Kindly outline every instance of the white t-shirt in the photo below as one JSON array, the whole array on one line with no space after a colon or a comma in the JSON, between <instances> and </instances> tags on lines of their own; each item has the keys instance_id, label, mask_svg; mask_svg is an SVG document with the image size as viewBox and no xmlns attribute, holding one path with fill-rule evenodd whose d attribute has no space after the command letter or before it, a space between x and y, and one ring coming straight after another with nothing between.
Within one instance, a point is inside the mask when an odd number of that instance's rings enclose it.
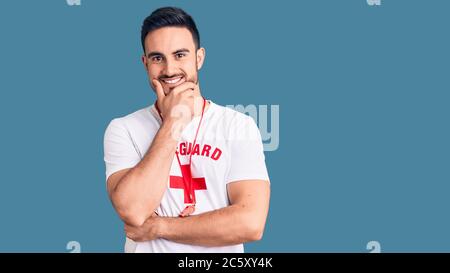
<instances>
[{"instance_id":1,"label":"white t-shirt","mask_svg":"<svg viewBox=\"0 0 450 273\"><path fill-rule=\"evenodd\" d=\"M229 182L252 179L270 180L267 172L260 133L253 119L246 115L226 107L220 106L211 102L204 114L193 152L191 165L192 175L194 179L196 204L194 215L221 208L230 205L226 187ZM123 117L112 120L106 130L104 138L104 158L106 166L106 180L112 174L122 169L134 167L145 155L161 125L161 119L154 105L153 105ZM125 246L125 252L244 252L243 244L219 247L210 247L182 244L163 239L158 239L145 242L135 242L127 238ZM185 191L180 184L181 172L177 159L175 155L172 164L167 189L157 210L159 216L177 217L185 207ZM184 129L177 147L181 164L188 164L190 149L201 117L195 117Z\"/></svg>"}]
</instances>

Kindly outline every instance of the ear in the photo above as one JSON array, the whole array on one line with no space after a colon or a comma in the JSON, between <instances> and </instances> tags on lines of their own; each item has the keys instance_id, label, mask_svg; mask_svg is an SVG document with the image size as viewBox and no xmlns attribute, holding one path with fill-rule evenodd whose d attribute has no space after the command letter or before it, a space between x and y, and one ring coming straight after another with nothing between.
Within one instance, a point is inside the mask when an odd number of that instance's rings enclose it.
<instances>
[{"instance_id":1,"label":"ear","mask_svg":"<svg viewBox=\"0 0 450 273\"><path fill-rule=\"evenodd\" d=\"M146 57L145 55L146 54L142 55L141 59L142 61L146 71L148 71L148 65L147 67L148 61Z\"/></svg>"},{"instance_id":2,"label":"ear","mask_svg":"<svg viewBox=\"0 0 450 273\"><path fill-rule=\"evenodd\" d=\"M202 47L197 50L197 55L196 53L197 59L197 70L200 70L204 62L205 56L206 53L204 48Z\"/></svg>"}]
</instances>

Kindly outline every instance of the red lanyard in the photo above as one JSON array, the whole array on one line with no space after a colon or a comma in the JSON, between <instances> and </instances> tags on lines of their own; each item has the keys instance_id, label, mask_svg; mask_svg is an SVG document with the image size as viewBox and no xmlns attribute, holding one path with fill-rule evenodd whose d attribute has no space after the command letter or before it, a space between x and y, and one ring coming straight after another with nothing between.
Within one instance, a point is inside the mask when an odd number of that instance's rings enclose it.
<instances>
[{"instance_id":1,"label":"red lanyard","mask_svg":"<svg viewBox=\"0 0 450 273\"><path fill-rule=\"evenodd\" d=\"M186 207L180 215L181 218L186 214L188 215L194 212L196 202L194 190L192 185L193 183L191 166L192 160L192 155L195 147L198 134L202 121L206 104L206 101L203 97L203 102L202 111L199 123L196 132L193 143L189 152L189 160L188 164L189 172L188 174L184 174L181 162L179 158L178 151L175 152L180 169L181 174L183 178L184 186L185 190L187 190L189 194L188 195L188 202ZM157 105L157 102L155 102L155 106L160 116L161 120L163 119L160 111Z\"/></svg>"}]
</instances>

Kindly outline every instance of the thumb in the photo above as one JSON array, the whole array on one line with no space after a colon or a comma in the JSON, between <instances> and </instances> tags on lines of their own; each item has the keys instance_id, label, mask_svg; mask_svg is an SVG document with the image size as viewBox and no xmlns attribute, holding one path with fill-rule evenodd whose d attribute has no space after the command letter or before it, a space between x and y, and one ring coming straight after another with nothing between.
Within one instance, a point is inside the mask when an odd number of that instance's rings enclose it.
<instances>
[{"instance_id":1,"label":"thumb","mask_svg":"<svg viewBox=\"0 0 450 273\"><path fill-rule=\"evenodd\" d=\"M154 87L157 97L157 99L161 101L165 96L162 85L161 84L158 80L152 80L152 83Z\"/></svg>"}]
</instances>

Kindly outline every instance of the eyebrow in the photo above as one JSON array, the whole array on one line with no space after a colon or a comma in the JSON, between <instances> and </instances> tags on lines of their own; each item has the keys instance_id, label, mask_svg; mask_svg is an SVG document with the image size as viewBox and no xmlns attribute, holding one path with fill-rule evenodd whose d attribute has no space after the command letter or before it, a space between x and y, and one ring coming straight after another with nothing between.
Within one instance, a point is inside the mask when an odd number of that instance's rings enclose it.
<instances>
[{"instance_id":1,"label":"eyebrow","mask_svg":"<svg viewBox=\"0 0 450 273\"><path fill-rule=\"evenodd\" d=\"M164 56L164 54L160 52L156 51L152 51L147 54L147 58L150 58L154 56ZM180 53L188 53L190 52L189 49L183 48L177 50L172 53L174 55Z\"/></svg>"}]
</instances>

